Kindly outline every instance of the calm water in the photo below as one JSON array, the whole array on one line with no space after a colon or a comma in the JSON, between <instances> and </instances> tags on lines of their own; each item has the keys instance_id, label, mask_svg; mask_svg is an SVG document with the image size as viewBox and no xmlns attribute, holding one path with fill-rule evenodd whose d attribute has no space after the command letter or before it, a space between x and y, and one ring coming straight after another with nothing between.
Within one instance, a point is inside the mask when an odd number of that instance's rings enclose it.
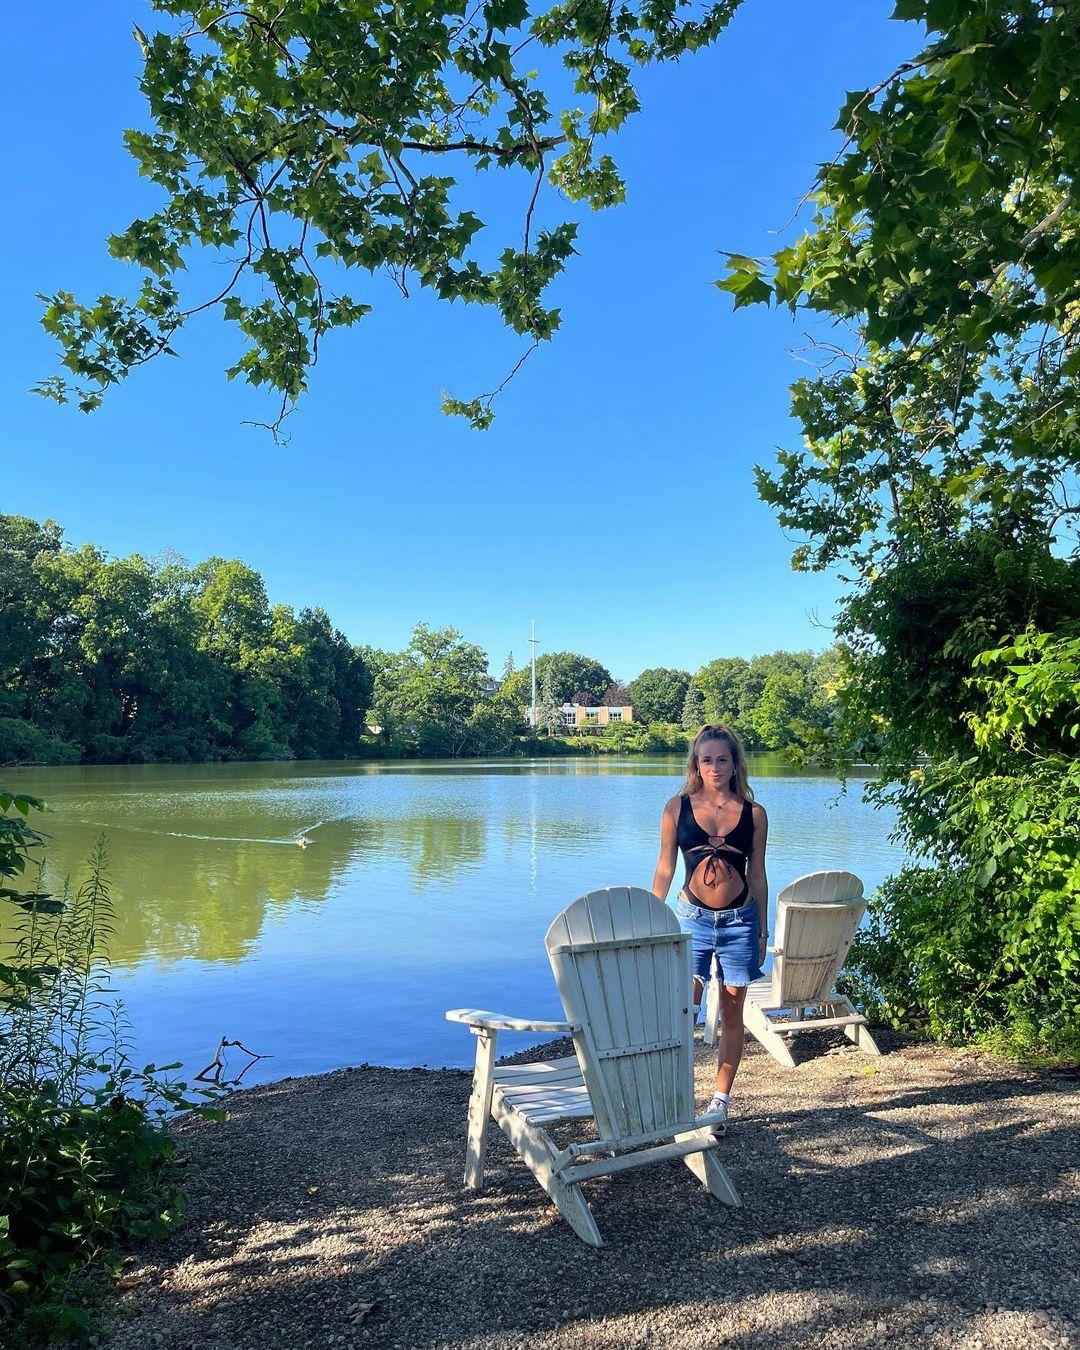
<instances>
[{"instance_id":1,"label":"calm water","mask_svg":"<svg viewBox=\"0 0 1080 1350\"><path fill-rule=\"evenodd\" d=\"M561 1016L541 939L553 915L578 895L603 885L650 885L658 848L660 809L682 779L676 760L611 759L363 764L336 762L5 771L6 785L46 797L51 886L66 874L76 880L95 837L106 833L117 918L112 950L116 985L129 1013L136 1060L182 1061L190 1072L205 1066L222 1034L267 1055L243 1080L250 1083L370 1061L390 1065L467 1065L475 1047L466 1030L442 1019L447 1007L469 1005L541 1017ZM758 756L751 777L771 817L768 872L773 893L797 875L823 867L850 867L872 890L902 857L887 838L892 818L863 804L857 780L842 797L835 780ZM307 827L313 846L303 851L292 840ZM506 1036L508 1050L529 1042Z\"/></svg>"}]
</instances>

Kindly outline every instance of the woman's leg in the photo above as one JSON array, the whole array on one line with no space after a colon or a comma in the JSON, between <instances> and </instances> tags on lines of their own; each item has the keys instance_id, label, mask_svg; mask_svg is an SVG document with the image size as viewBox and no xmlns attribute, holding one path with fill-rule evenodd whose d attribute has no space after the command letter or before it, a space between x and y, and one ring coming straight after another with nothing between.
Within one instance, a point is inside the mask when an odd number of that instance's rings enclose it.
<instances>
[{"instance_id":1,"label":"woman's leg","mask_svg":"<svg viewBox=\"0 0 1080 1350\"><path fill-rule=\"evenodd\" d=\"M715 1087L715 1092L729 1094L743 1054L744 1042L743 1008L747 991L745 986L721 985L721 1009L722 1027Z\"/></svg>"}]
</instances>

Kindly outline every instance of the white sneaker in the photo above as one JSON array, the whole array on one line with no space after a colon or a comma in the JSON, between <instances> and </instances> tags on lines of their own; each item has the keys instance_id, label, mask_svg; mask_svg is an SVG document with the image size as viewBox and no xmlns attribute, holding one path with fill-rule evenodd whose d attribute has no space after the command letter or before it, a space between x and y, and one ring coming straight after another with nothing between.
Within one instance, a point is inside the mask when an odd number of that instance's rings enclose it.
<instances>
[{"instance_id":1,"label":"white sneaker","mask_svg":"<svg viewBox=\"0 0 1080 1350\"><path fill-rule=\"evenodd\" d=\"M728 1109L728 1102L718 1093L714 1093L703 1114L708 1115L720 1114L720 1118L711 1127L714 1133L724 1133L726 1129Z\"/></svg>"}]
</instances>

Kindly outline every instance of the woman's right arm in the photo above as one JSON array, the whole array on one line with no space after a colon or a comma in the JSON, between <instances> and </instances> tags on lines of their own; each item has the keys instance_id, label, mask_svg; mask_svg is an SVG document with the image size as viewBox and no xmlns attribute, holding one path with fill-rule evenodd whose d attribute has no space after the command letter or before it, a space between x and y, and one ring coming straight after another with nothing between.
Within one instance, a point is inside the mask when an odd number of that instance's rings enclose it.
<instances>
[{"instance_id":1,"label":"woman's right arm","mask_svg":"<svg viewBox=\"0 0 1080 1350\"><path fill-rule=\"evenodd\" d=\"M676 868L678 851L677 844L677 808L680 799L676 797L666 805L662 816L661 837L661 848L652 884L652 893L661 900L666 900Z\"/></svg>"}]
</instances>

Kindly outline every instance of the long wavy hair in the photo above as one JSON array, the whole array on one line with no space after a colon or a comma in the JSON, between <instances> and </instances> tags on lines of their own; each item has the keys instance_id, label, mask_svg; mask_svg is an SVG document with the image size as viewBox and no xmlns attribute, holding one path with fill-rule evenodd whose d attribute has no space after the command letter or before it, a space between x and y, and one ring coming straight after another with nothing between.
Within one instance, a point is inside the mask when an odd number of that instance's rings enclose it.
<instances>
[{"instance_id":1,"label":"long wavy hair","mask_svg":"<svg viewBox=\"0 0 1080 1350\"><path fill-rule=\"evenodd\" d=\"M733 766L730 788L734 795L743 800L753 802L755 798L748 781L745 752L737 735L730 727L722 724L710 724L702 727L691 744L686 767L686 777L679 794L689 796L702 791L702 779L699 766L699 754L703 745L710 740L724 741L730 750Z\"/></svg>"}]
</instances>

